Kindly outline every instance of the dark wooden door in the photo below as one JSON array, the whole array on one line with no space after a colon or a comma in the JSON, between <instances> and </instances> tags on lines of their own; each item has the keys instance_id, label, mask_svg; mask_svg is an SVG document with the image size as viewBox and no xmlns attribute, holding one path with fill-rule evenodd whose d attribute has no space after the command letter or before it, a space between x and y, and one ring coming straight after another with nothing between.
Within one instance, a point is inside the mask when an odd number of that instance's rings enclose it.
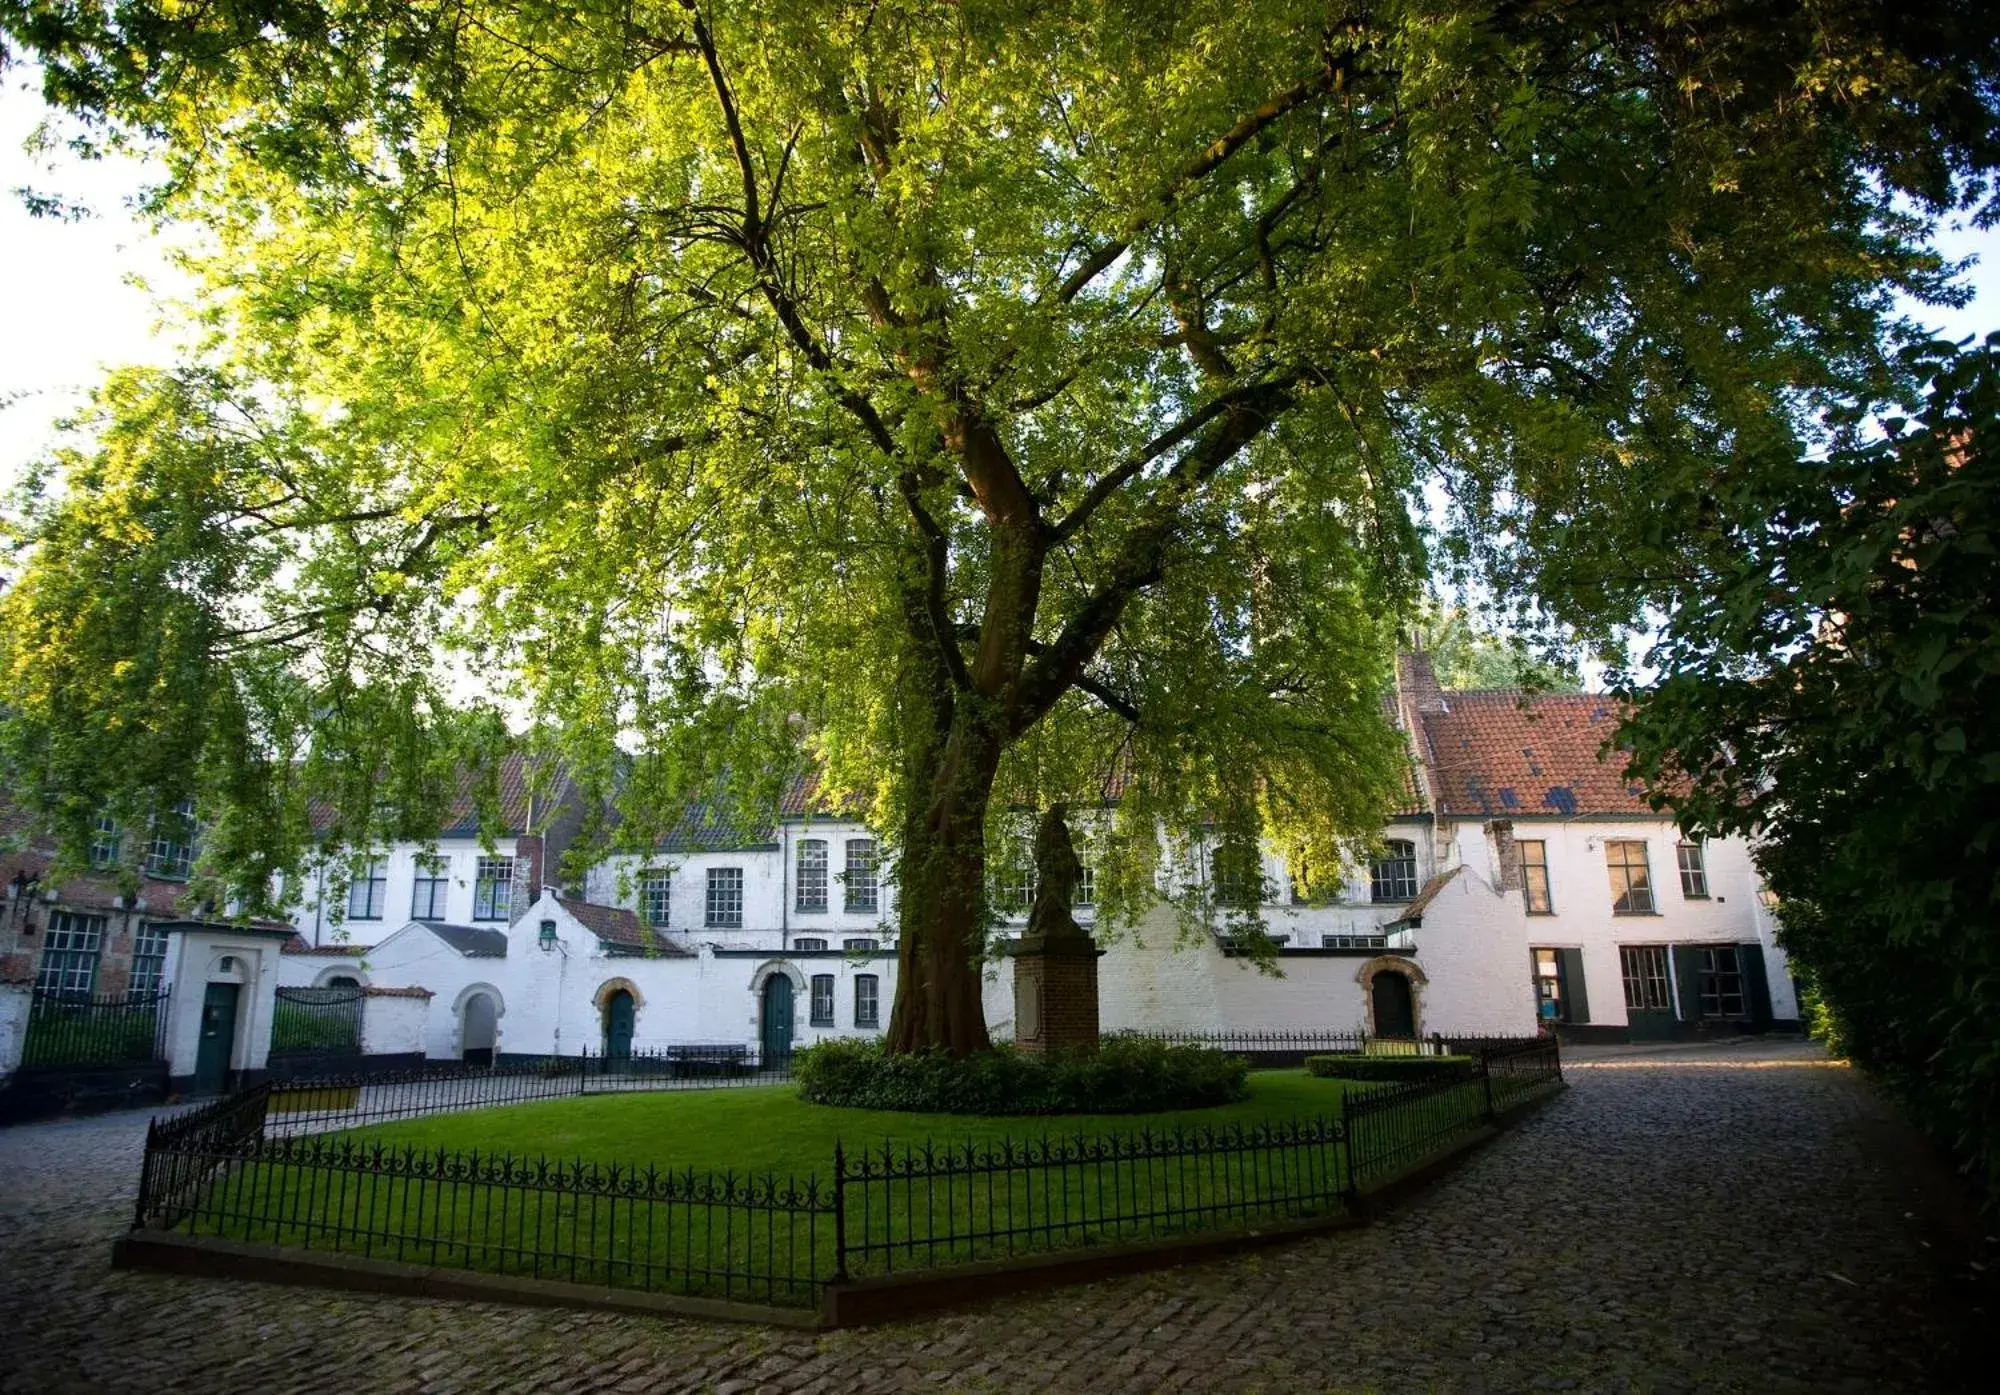
<instances>
[{"instance_id":1,"label":"dark wooden door","mask_svg":"<svg viewBox=\"0 0 2000 1395\"><path fill-rule=\"evenodd\" d=\"M611 995L605 1004L605 1055L609 1061L624 1062L630 1059L635 1021L635 1005L631 992L621 989Z\"/></svg>"},{"instance_id":2,"label":"dark wooden door","mask_svg":"<svg viewBox=\"0 0 2000 1395\"><path fill-rule=\"evenodd\" d=\"M762 1044L763 1066L767 1069L781 1067L788 1061L793 1042L794 1008L793 986L788 977L775 973L765 983L762 994Z\"/></svg>"},{"instance_id":3,"label":"dark wooden door","mask_svg":"<svg viewBox=\"0 0 2000 1395\"><path fill-rule=\"evenodd\" d=\"M1376 1037L1410 1039L1416 1036L1413 997L1409 980L1405 975L1391 970L1376 973L1373 979L1371 993Z\"/></svg>"},{"instance_id":4,"label":"dark wooden door","mask_svg":"<svg viewBox=\"0 0 2000 1395\"><path fill-rule=\"evenodd\" d=\"M195 1090L202 1094L221 1094L227 1089L233 1054L240 985L232 983L209 983L205 989L201 1018L195 1076Z\"/></svg>"}]
</instances>

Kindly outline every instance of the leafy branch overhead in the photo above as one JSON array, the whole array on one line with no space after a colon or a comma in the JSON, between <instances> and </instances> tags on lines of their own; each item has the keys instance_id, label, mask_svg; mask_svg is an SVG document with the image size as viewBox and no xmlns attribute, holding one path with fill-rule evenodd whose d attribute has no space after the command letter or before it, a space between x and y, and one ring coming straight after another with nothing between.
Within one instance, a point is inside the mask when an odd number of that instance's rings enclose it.
<instances>
[{"instance_id":1,"label":"leafy branch overhead","mask_svg":"<svg viewBox=\"0 0 2000 1395\"><path fill-rule=\"evenodd\" d=\"M205 627L145 720L181 734L177 772L194 783L223 742L240 786L297 800L301 769L275 731L344 771L446 751L469 687L529 709L584 783L621 788L627 837L644 840L689 790L754 784L809 753L836 788L865 794L901 855L904 975L891 1040L966 1049L984 1040L971 966L982 942L985 846L1009 806L1120 797L1101 890L1114 913L1142 906L1157 821L1190 833L1211 820L1324 867L1376 826L1402 759L1379 705L1391 641L1426 567L1422 491L1450 499L1444 560L1597 635L1638 614L1651 570L1686 561L1657 518L1755 446L1797 445L1815 407L1898 388L1880 345L1888 293L1952 294L1915 214L1982 197L1993 144L1991 24L1976 11L1887 21L1796 6L1731 16L1667 5L1180 3L406 5L364 0L95 9L0 0L0 32L41 60L51 101L163 144L173 174L159 207L206 230L205 294L228 384L282 413L288 450L254 456L241 498L282 491L279 461L365 520L300 529L276 566L232 570L197 602ZM34 787L78 776L89 716L137 700L76 677L20 710L9 748ZM398 695L378 715L401 735L312 725L327 688ZM40 527L88 526L90 490L71 486ZM218 690L251 714L230 737L206 715ZM145 547L221 556L229 530ZM200 453L200 437L161 419L146 439ZM40 640L8 650L16 673L39 663ZM108 773L64 797L111 795Z\"/></svg>"}]
</instances>

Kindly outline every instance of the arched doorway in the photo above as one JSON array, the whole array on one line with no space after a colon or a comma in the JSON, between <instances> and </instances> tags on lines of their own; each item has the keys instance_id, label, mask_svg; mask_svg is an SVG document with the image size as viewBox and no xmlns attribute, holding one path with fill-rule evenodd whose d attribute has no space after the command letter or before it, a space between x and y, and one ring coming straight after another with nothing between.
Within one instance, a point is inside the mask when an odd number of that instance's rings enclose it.
<instances>
[{"instance_id":1,"label":"arched doorway","mask_svg":"<svg viewBox=\"0 0 2000 1395\"><path fill-rule=\"evenodd\" d=\"M348 974L338 974L326 979L324 986L339 988L357 988L361 986L357 978Z\"/></svg>"},{"instance_id":2,"label":"arched doorway","mask_svg":"<svg viewBox=\"0 0 2000 1395\"><path fill-rule=\"evenodd\" d=\"M621 988L608 995L603 1004L604 1052L607 1062L624 1064L630 1061L635 1022L636 1005L632 993Z\"/></svg>"},{"instance_id":3,"label":"arched doorway","mask_svg":"<svg viewBox=\"0 0 2000 1395\"><path fill-rule=\"evenodd\" d=\"M1414 999L1410 981L1404 974L1389 969L1373 975L1370 992L1375 1036L1382 1038L1413 1039L1416 1035Z\"/></svg>"},{"instance_id":4,"label":"arched doorway","mask_svg":"<svg viewBox=\"0 0 2000 1395\"><path fill-rule=\"evenodd\" d=\"M461 1057L466 1064L492 1065L497 1033L497 1006L491 995L484 992L476 992L465 999L461 1011Z\"/></svg>"},{"instance_id":5,"label":"arched doorway","mask_svg":"<svg viewBox=\"0 0 2000 1395\"><path fill-rule=\"evenodd\" d=\"M762 1064L764 1069L781 1068L788 1062L793 1043L794 1003L793 985L790 978L781 973L773 973L765 981L762 992L761 1032Z\"/></svg>"}]
</instances>

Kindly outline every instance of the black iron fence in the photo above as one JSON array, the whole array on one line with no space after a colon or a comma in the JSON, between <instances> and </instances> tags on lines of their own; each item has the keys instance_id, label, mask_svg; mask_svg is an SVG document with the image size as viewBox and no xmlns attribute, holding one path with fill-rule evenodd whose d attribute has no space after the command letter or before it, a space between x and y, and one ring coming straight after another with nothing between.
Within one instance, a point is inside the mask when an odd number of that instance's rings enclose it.
<instances>
[{"instance_id":1,"label":"black iron fence","mask_svg":"<svg viewBox=\"0 0 2000 1395\"><path fill-rule=\"evenodd\" d=\"M766 1067L755 1053L739 1046L710 1046L695 1044L608 1056L592 1053L505 1061L488 1067L449 1061L402 1071L333 1071L285 1080L272 1086L269 1126L276 1132L299 1134L499 1106L609 1093L768 1085L790 1081L788 1063Z\"/></svg>"},{"instance_id":2,"label":"black iron fence","mask_svg":"<svg viewBox=\"0 0 2000 1395\"><path fill-rule=\"evenodd\" d=\"M1149 1032L1132 1034L1175 1044L1201 1045L1248 1058L1255 1067L1286 1067L1300 1065L1310 1055L1351 1053L1408 1054L1469 1054L1484 1047L1511 1047L1544 1040L1540 1037L1447 1037L1439 1034L1418 1038L1379 1037L1358 1030L1306 1029L1292 1030L1219 1032Z\"/></svg>"},{"instance_id":3,"label":"black iron fence","mask_svg":"<svg viewBox=\"0 0 2000 1395\"><path fill-rule=\"evenodd\" d=\"M361 1054L365 990L357 986L278 987L273 1011L270 1053L273 1057L316 1057L334 1059Z\"/></svg>"},{"instance_id":4,"label":"black iron fence","mask_svg":"<svg viewBox=\"0 0 2000 1395\"><path fill-rule=\"evenodd\" d=\"M635 1067L632 1058L560 1058L534 1065L399 1080L326 1078L260 1086L150 1128L134 1226L478 1271L782 1305L811 1305L827 1282L1339 1213L1365 1191L1467 1143L1509 1109L1561 1082L1555 1042L1530 1040L1479 1047L1463 1076L1388 1086L1350 1085L1335 1115L1262 1124L851 1151L836 1142L828 1174L762 1176L403 1146L315 1129L561 1095L651 1078L666 1089L684 1081L665 1061Z\"/></svg>"},{"instance_id":5,"label":"black iron fence","mask_svg":"<svg viewBox=\"0 0 2000 1395\"><path fill-rule=\"evenodd\" d=\"M168 993L164 990L106 996L54 993L36 990L31 999L21 1065L25 1067L96 1067L143 1063L164 1059Z\"/></svg>"}]
</instances>

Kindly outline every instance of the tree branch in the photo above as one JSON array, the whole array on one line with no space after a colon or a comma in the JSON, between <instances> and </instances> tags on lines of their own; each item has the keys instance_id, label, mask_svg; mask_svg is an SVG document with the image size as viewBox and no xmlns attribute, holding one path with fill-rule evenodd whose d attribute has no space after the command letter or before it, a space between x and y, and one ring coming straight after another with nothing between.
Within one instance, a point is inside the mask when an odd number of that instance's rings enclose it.
<instances>
[{"instance_id":1,"label":"tree branch","mask_svg":"<svg viewBox=\"0 0 2000 1395\"><path fill-rule=\"evenodd\" d=\"M1300 106L1340 84L1351 68L1354 55L1350 53L1310 78L1295 83L1254 108L1174 174L1155 195L1152 206L1133 216L1118 236L1100 245L1060 284L1054 297L1057 303L1068 304L1130 248L1131 241L1164 216L1188 189L1211 173L1259 133Z\"/></svg>"}]
</instances>

